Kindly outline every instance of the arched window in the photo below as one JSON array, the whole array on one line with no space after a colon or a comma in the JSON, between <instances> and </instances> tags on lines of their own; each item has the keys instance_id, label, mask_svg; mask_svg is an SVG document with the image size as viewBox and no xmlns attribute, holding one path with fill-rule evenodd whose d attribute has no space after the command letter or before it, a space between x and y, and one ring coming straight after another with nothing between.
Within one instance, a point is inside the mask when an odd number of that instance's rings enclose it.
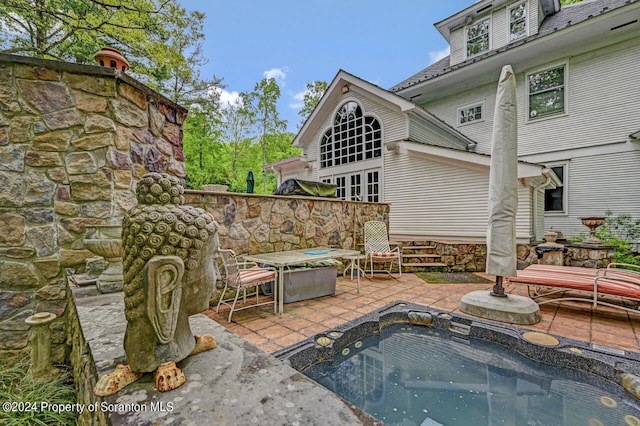
<instances>
[{"instance_id":1,"label":"arched window","mask_svg":"<svg viewBox=\"0 0 640 426\"><path fill-rule=\"evenodd\" d=\"M343 105L336 114L332 127L326 131L322 138L320 146L320 167L323 168L356 162L365 159L375 158L382 156L382 137L380 124L375 118L363 115L361 107L356 102L350 101Z\"/></svg>"}]
</instances>

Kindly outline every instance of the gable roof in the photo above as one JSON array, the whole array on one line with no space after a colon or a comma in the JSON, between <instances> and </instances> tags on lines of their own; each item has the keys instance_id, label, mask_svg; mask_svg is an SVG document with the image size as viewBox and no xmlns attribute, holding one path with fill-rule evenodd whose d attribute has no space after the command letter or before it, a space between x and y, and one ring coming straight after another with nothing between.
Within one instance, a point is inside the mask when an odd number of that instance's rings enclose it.
<instances>
[{"instance_id":1,"label":"gable roof","mask_svg":"<svg viewBox=\"0 0 640 426\"><path fill-rule=\"evenodd\" d=\"M482 61L487 58L495 56L523 45L577 25L615 10L638 2L638 0L586 0L578 3L566 6L556 13L545 18L537 34L517 40L501 48L495 49L452 66L450 62L450 56L447 56L392 87L388 90L395 93L443 75Z\"/></svg>"},{"instance_id":2,"label":"gable roof","mask_svg":"<svg viewBox=\"0 0 640 426\"><path fill-rule=\"evenodd\" d=\"M312 137L320 130L319 126L324 121L317 117L333 112L335 105L343 94L355 88L364 93L393 108L397 108L400 112L416 115L421 119L446 132L459 142L460 146L470 150L475 146L475 142L420 106L402 97L343 70L339 70L319 102L305 122L292 142L292 146L301 146L307 137Z\"/></svg>"}]
</instances>

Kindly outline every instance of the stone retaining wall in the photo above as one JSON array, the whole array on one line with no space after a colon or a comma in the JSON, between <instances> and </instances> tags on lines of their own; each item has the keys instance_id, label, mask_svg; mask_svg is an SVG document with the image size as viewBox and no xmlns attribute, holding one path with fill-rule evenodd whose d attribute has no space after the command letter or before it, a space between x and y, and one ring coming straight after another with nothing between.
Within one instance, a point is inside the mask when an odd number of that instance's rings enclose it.
<instances>
[{"instance_id":1,"label":"stone retaining wall","mask_svg":"<svg viewBox=\"0 0 640 426\"><path fill-rule=\"evenodd\" d=\"M416 243L416 245L429 245L435 247L434 252L441 255L441 260L452 271L485 272L487 248L485 243L470 243L425 241ZM615 248L605 246L596 248L570 244L565 246L567 250L564 256L564 265L592 268L602 268L615 261ZM519 266L523 267L527 265L540 263L534 245L517 244L517 257Z\"/></svg>"},{"instance_id":2,"label":"stone retaining wall","mask_svg":"<svg viewBox=\"0 0 640 426\"><path fill-rule=\"evenodd\" d=\"M611 263L615 262L615 247L603 245L596 247L579 244L570 244L566 246L568 250L564 257L564 266L571 266L593 268L605 268Z\"/></svg>"},{"instance_id":3,"label":"stone retaining wall","mask_svg":"<svg viewBox=\"0 0 640 426\"><path fill-rule=\"evenodd\" d=\"M53 361L61 363L65 358L64 336L65 292L65 274L67 269L82 269L86 258L95 256L82 245L86 226L119 220L125 211L137 204L133 190L137 179L148 171L163 171L182 178L185 174L182 150L182 123L187 114L185 110L121 72L106 68L0 54L0 351L18 352L27 349L29 331L23 320L35 312L50 311L61 317L52 324L54 334Z\"/></svg>"},{"instance_id":4,"label":"stone retaining wall","mask_svg":"<svg viewBox=\"0 0 640 426\"><path fill-rule=\"evenodd\" d=\"M252 254L312 247L325 246L348 249L355 248L354 240L361 243L363 238L362 231L365 221L378 220L388 223L389 217L389 204L347 201L336 199L293 196L295 197L233 193L218 193L203 191L186 190L185 195L185 203L201 207L213 215L219 226L220 247L233 249L237 254Z\"/></svg>"}]
</instances>

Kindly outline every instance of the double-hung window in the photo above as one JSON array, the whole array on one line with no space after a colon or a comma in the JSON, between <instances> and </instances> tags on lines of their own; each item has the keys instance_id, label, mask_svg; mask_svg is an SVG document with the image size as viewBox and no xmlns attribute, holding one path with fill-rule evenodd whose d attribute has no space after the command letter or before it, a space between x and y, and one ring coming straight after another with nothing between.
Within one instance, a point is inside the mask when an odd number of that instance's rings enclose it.
<instances>
[{"instance_id":1,"label":"double-hung window","mask_svg":"<svg viewBox=\"0 0 640 426\"><path fill-rule=\"evenodd\" d=\"M471 57L489 50L490 46L490 18L487 18L467 27L466 32L467 39L466 40L466 49L467 57Z\"/></svg>"},{"instance_id":2,"label":"double-hung window","mask_svg":"<svg viewBox=\"0 0 640 426\"><path fill-rule=\"evenodd\" d=\"M528 100L529 120L534 120L558 114L562 114L566 112L565 106L566 94L566 65L557 66L537 73L532 73L527 76L528 92Z\"/></svg>"},{"instance_id":3,"label":"double-hung window","mask_svg":"<svg viewBox=\"0 0 640 426\"><path fill-rule=\"evenodd\" d=\"M527 13L527 2L523 2L509 9L508 8L509 28L509 41L513 41L520 38L528 36Z\"/></svg>"},{"instance_id":4,"label":"double-hung window","mask_svg":"<svg viewBox=\"0 0 640 426\"><path fill-rule=\"evenodd\" d=\"M562 186L551 189L545 189L545 201L544 208L546 213L567 213L566 199L567 175L567 163L551 166L551 168L563 184Z\"/></svg>"}]
</instances>

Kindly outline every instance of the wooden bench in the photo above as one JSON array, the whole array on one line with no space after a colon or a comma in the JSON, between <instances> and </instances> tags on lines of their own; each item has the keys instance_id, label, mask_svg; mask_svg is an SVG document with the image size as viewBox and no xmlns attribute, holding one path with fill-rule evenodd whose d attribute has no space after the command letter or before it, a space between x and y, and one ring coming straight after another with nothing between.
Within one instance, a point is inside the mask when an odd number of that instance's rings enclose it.
<instances>
[{"instance_id":1,"label":"wooden bench","mask_svg":"<svg viewBox=\"0 0 640 426\"><path fill-rule=\"evenodd\" d=\"M593 303L594 309L599 304L636 312L640 312L638 305L640 301L640 267L636 265L613 263L606 268L598 269L575 267L533 264L523 270L517 271L517 277L507 277L505 281L519 286L524 285L537 288L531 297L539 304L562 301L585 301ZM622 305L601 300L602 295L616 296L628 301L638 302L633 308ZM573 290L570 295L540 301L536 299L568 290ZM542 291L541 287L553 288L555 290ZM579 293L589 293L583 296Z\"/></svg>"}]
</instances>

